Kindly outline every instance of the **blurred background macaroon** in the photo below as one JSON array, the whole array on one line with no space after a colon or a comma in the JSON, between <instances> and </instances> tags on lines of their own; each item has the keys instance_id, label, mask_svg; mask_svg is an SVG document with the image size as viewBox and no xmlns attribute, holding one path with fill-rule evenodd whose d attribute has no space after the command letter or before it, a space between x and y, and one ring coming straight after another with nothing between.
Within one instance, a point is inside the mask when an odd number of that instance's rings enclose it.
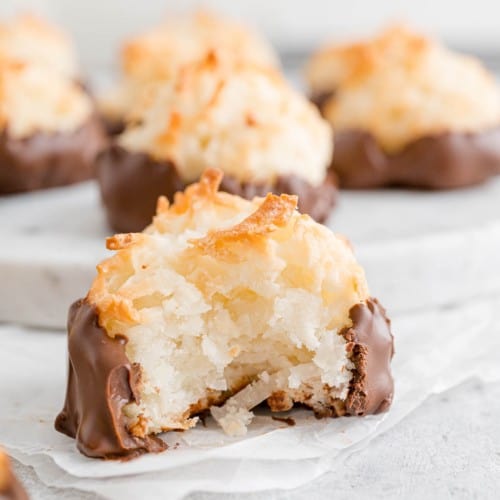
<instances>
[{"instance_id":1,"label":"blurred background macaroon","mask_svg":"<svg viewBox=\"0 0 500 500\"><path fill-rule=\"evenodd\" d=\"M374 188L394 185L420 188L441 189L462 187L479 183L500 172L500 94L494 77L477 59L449 50L439 42L402 25L396 25L386 29L374 37L351 43L329 45L313 54L307 66L306 73L311 97L334 130L335 148L332 167L339 177L340 185L347 188Z\"/></svg>"},{"instance_id":2,"label":"blurred background macaroon","mask_svg":"<svg viewBox=\"0 0 500 500\"><path fill-rule=\"evenodd\" d=\"M323 223L328 217L336 199L335 175L329 170L333 146L331 129L312 104L300 93L292 88L275 68L227 57L227 53L209 49L203 58L181 67L172 78L156 82L143 89L125 129L98 158L98 176L103 200L111 227L115 230L125 232L141 230L151 221L158 197L163 194L172 202L175 192L198 180L205 168L217 166L226 174L220 189L250 199L256 196L265 196L268 192L299 194L299 209Z\"/></svg>"},{"instance_id":3,"label":"blurred background macaroon","mask_svg":"<svg viewBox=\"0 0 500 500\"><path fill-rule=\"evenodd\" d=\"M205 10L200 10L193 13L167 16L160 24L140 34L129 37L122 45L119 61L121 72L121 80L99 99L99 106L109 132L113 134L122 131L129 115L144 88L149 84L160 81L167 81L175 77L180 68L187 64L203 59L206 53L211 50L216 50L221 58L231 62L256 64L266 67L279 67L279 58L272 46L256 32L243 24Z\"/></svg>"},{"instance_id":4,"label":"blurred background macaroon","mask_svg":"<svg viewBox=\"0 0 500 500\"><path fill-rule=\"evenodd\" d=\"M327 219L335 201L336 189L334 174L328 170L333 145L328 125L305 97L291 87L281 73L277 54L266 40L246 26L206 11L197 11L183 16L171 16L158 26L124 42L121 60L122 80L114 90L100 101L100 107L109 131L116 136L113 144L98 159L98 174L102 197L111 227L120 231L142 230L151 220L158 196L165 195L172 201L175 192L198 180L206 167L220 167L225 173L222 189L249 198L269 192L299 194L299 208L321 222Z\"/></svg>"},{"instance_id":5,"label":"blurred background macaroon","mask_svg":"<svg viewBox=\"0 0 500 500\"><path fill-rule=\"evenodd\" d=\"M93 101L83 88L74 50L69 38L56 28L33 16L22 16L0 24L0 194L6 194L71 184L94 177L94 157L104 144L105 136L95 112Z\"/></svg>"}]
</instances>

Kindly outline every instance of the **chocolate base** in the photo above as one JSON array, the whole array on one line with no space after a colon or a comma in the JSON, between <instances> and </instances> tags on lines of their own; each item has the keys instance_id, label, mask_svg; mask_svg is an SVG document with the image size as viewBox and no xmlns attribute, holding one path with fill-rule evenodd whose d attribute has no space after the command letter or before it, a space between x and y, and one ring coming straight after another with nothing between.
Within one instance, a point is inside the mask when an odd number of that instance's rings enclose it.
<instances>
[{"instance_id":1,"label":"chocolate base","mask_svg":"<svg viewBox=\"0 0 500 500\"><path fill-rule=\"evenodd\" d=\"M159 438L147 436L143 438L135 437L128 432L123 413L123 407L130 402L138 402L138 385L140 381L140 367L136 364L131 365L125 353L126 337L117 336L111 339L98 324L97 310L86 300L79 300L71 306L68 318L68 339L69 369L66 399L63 409L56 419L55 424L56 430L76 439L78 449L86 456L111 459L130 459L147 452L162 452L168 447Z\"/></svg>"},{"instance_id":2,"label":"chocolate base","mask_svg":"<svg viewBox=\"0 0 500 500\"><path fill-rule=\"evenodd\" d=\"M157 197L164 195L171 201L175 193L185 188L185 183L180 179L174 166L168 162L157 162L147 155L140 153L131 153L119 146L113 145L98 156L97 161L97 177L99 182L102 200L106 211L109 224L114 231L121 232L136 232L141 231L151 222L156 210Z\"/></svg>"},{"instance_id":3,"label":"chocolate base","mask_svg":"<svg viewBox=\"0 0 500 500\"><path fill-rule=\"evenodd\" d=\"M125 353L126 337L120 336L111 339L99 325L96 308L85 299L75 302L70 309L68 323L69 371L66 398L63 410L56 418L55 429L76 439L78 449L87 456L111 459L130 459L147 452L160 452L166 449L165 443L155 436L136 437L129 433L122 411L125 404L139 401L140 365L130 363ZM389 364L394 352L390 324L381 305L374 299L370 299L364 304L356 304L350 311L352 326L339 332L347 341L346 349L355 366L346 401L336 400L332 408L327 408L320 416L362 415L386 411L392 402L394 386ZM273 402L267 402L273 411L282 411L291 407L273 406Z\"/></svg>"},{"instance_id":4,"label":"chocolate base","mask_svg":"<svg viewBox=\"0 0 500 500\"><path fill-rule=\"evenodd\" d=\"M351 327L344 329L339 333L347 340L347 350L355 367L345 403L345 411L347 415L357 415L374 414L386 411L392 403L394 388L394 383L390 369L390 365L394 352L394 342L389 320L384 309L376 299L368 299L365 304L358 304L352 307L350 311Z\"/></svg>"},{"instance_id":5,"label":"chocolate base","mask_svg":"<svg viewBox=\"0 0 500 500\"><path fill-rule=\"evenodd\" d=\"M486 131L475 133L445 133L433 136L423 137L409 144L396 154L389 154L383 151L373 136L368 133L360 131L341 131L335 133L334 144L335 152L331 168L338 174L340 187L357 189L399 186L427 189L453 189L482 183L491 177L500 173L500 127Z\"/></svg>"},{"instance_id":6,"label":"chocolate base","mask_svg":"<svg viewBox=\"0 0 500 500\"><path fill-rule=\"evenodd\" d=\"M7 194L60 186L72 184L92 178L94 174L95 157L104 146L106 139L105 134L99 121L96 117L92 116L87 122L74 132L49 134L39 132L23 139L17 139L10 136L8 130L0 134L0 194Z\"/></svg>"},{"instance_id":7,"label":"chocolate base","mask_svg":"<svg viewBox=\"0 0 500 500\"><path fill-rule=\"evenodd\" d=\"M360 130L336 131L334 135L334 154L331 168L337 173L341 188L356 189L364 189L384 187L405 187L434 190L459 188L483 183L489 178L500 173L500 127L474 133L451 132L425 136L409 143L400 152L389 154L383 150L373 135L366 131ZM324 106L335 96L336 90L313 94L310 99L324 116Z\"/></svg>"},{"instance_id":8,"label":"chocolate base","mask_svg":"<svg viewBox=\"0 0 500 500\"><path fill-rule=\"evenodd\" d=\"M156 203L159 196L164 195L172 202L174 193L185 188L186 184L179 175L174 163L156 161L146 154L129 152L116 144L100 154L97 160L97 170L102 200L106 210L108 221L113 230L120 232L131 232L140 231L151 222L156 209ZM299 210L310 215L319 222L324 222L330 214L337 198L336 177L333 172L329 172L323 183L316 187L295 175L281 176L273 183L261 183L241 182L229 176L224 177L220 189L224 191L250 199L255 196L265 196L268 192L294 194L299 195Z\"/></svg>"}]
</instances>

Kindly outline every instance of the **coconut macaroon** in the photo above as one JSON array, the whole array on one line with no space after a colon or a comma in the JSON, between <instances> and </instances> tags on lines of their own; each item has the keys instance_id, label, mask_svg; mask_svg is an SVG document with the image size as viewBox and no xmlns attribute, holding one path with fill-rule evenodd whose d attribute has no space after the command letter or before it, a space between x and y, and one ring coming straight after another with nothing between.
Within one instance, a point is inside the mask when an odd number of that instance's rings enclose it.
<instances>
[{"instance_id":1,"label":"coconut macaroon","mask_svg":"<svg viewBox=\"0 0 500 500\"><path fill-rule=\"evenodd\" d=\"M46 65L0 57L0 193L11 193L68 184L93 177L95 153L103 146L104 134L98 121L93 115L93 107L90 99L74 81L56 74Z\"/></svg>"},{"instance_id":2,"label":"coconut macaroon","mask_svg":"<svg viewBox=\"0 0 500 500\"><path fill-rule=\"evenodd\" d=\"M311 58L307 68L307 76L313 99L335 130L335 152L333 167L339 176L342 187L374 187L384 185L406 185L427 188L453 188L477 183L500 171L500 94L494 78L477 59L452 52L437 42L401 26L394 26L372 39L351 44L326 47Z\"/></svg>"},{"instance_id":3,"label":"coconut macaroon","mask_svg":"<svg viewBox=\"0 0 500 500\"><path fill-rule=\"evenodd\" d=\"M25 62L32 62L46 66L59 75L70 79L77 80L79 76L76 52L70 38L58 28L33 15L23 14L9 21L0 22L0 52L2 56Z\"/></svg>"},{"instance_id":4,"label":"coconut macaroon","mask_svg":"<svg viewBox=\"0 0 500 500\"><path fill-rule=\"evenodd\" d=\"M0 448L0 498L7 500L28 500L28 496L25 490L15 475L12 469L10 460L6 453Z\"/></svg>"},{"instance_id":5,"label":"coconut macaroon","mask_svg":"<svg viewBox=\"0 0 500 500\"><path fill-rule=\"evenodd\" d=\"M97 276L86 298L72 305L68 322L70 368L65 407L56 419L56 429L76 439L79 450L90 457L131 457L144 452L164 450L165 444L154 435L168 430L186 430L196 425L199 413L208 409L228 434L243 435L252 418L251 408L265 401L272 411L290 410L295 402L310 408L320 417L370 414L388 409L394 390L389 364L393 354L393 337L383 308L369 296L364 274L345 240L296 210L296 196L271 194L249 201L217 190L223 173L208 169L199 182L176 194L173 206L161 197L153 223L142 233L120 234L108 239L107 247L117 253L97 266Z\"/></svg>"},{"instance_id":6,"label":"coconut macaroon","mask_svg":"<svg viewBox=\"0 0 500 500\"><path fill-rule=\"evenodd\" d=\"M219 167L226 173L221 189L249 198L269 192L299 194L300 209L320 221L327 219L335 200L336 189L334 178L329 170L332 152L332 133L330 127L311 103L288 85L280 74L271 69L247 64L234 65L210 51L204 59L186 66L170 81L151 86L143 95L134 115L135 119L98 160L98 174L103 199L111 226L121 232L141 230L151 221L158 196L165 195L171 200L176 191L197 180L206 167Z\"/></svg>"},{"instance_id":7,"label":"coconut macaroon","mask_svg":"<svg viewBox=\"0 0 500 500\"><path fill-rule=\"evenodd\" d=\"M100 98L100 108L112 132L121 130L144 87L153 82L173 79L182 66L202 59L209 50L216 50L229 62L255 64L272 67L279 67L278 57L269 43L248 27L231 20L202 10L190 15L179 15L168 18L157 27L125 41L121 55L122 82Z\"/></svg>"}]
</instances>

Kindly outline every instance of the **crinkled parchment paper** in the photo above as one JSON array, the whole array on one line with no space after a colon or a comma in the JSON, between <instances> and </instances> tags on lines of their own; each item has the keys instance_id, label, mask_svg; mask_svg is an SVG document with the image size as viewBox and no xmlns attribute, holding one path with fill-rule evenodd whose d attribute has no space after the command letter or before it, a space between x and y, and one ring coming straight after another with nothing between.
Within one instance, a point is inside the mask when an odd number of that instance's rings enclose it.
<instances>
[{"instance_id":1,"label":"crinkled parchment paper","mask_svg":"<svg viewBox=\"0 0 500 500\"><path fill-rule=\"evenodd\" d=\"M496 313L500 308L500 299L481 300L459 307L425 312L393 318L393 331L396 337L396 355L393 362L393 370L396 381L396 397L389 413L377 416L318 420L307 410L294 410L288 414L297 422L294 427L272 419L269 413L258 413L244 438L229 438L208 418L206 427L200 424L189 432L164 434L164 438L171 446L164 454L144 456L134 461L122 463L88 459L77 452L74 441L56 432L53 427L54 418L62 407L66 380L66 337L60 332L36 331L8 325L0 325L0 443L18 460L34 467L39 476L46 484L59 487L72 487L94 492L112 498L159 498L179 498L192 491L234 492L297 487L332 469L339 457L367 445L374 437L397 423L431 394L443 391L472 376L488 380L500 379L500 327Z\"/></svg>"}]
</instances>

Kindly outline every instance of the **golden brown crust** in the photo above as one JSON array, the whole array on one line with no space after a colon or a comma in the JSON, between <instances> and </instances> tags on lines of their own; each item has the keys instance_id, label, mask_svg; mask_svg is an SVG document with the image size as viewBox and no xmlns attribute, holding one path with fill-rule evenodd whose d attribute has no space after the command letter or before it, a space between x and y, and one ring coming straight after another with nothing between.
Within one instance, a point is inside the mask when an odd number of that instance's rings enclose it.
<instances>
[{"instance_id":1,"label":"golden brown crust","mask_svg":"<svg viewBox=\"0 0 500 500\"><path fill-rule=\"evenodd\" d=\"M137 419L133 425L128 429L131 434L136 437L143 438L147 437L147 419L142 415L138 415Z\"/></svg>"},{"instance_id":2,"label":"golden brown crust","mask_svg":"<svg viewBox=\"0 0 500 500\"><path fill-rule=\"evenodd\" d=\"M0 55L6 57L30 63L40 64L48 68L59 76L74 79L78 79L78 67L76 53L69 37L58 27L50 24L44 19L26 13L0 23Z\"/></svg>"},{"instance_id":3,"label":"golden brown crust","mask_svg":"<svg viewBox=\"0 0 500 500\"><path fill-rule=\"evenodd\" d=\"M314 88L314 71L316 65L327 64L334 59L338 65L343 67L338 76L337 82L333 82L333 75L328 88L323 88L324 91L332 90L331 85L353 85L368 77L379 69L387 66L387 58L396 51L406 54L401 62L409 68L418 65L419 58L434 47L435 42L419 33L414 32L402 25L394 25L385 30L381 35L370 40L326 47L315 54L309 63L309 75Z\"/></svg>"},{"instance_id":4,"label":"golden brown crust","mask_svg":"<svg viewBox=\"0 0 500 500\"><path fill-rule=\"evenodd\" d=\"M189 16L170 19L153 29L130 39L124 44L121 55L122 67L125 74L131 77L146 79L170 78L182 63L190 62L199 58L201 52L208 49L222 50L225 54L236 62L242 61L263 63L270 66L277 66L278 62L276 54L266 42L245 26L208 12L200 10Z\"/></svg>"},{"instance_id":5,"label":"golden brown crust","mask_svg":"<svg viewBox=\"0 0 500 500\"><path fill-rule=\"evenodd\" d=\"M138 98L147 86L154 82L172 80L184 66L201 60L208 51L216 51L230 64L255 64L260 66L278 68L279 60L274 50L266 41L247 27L231 20L203 11L199 11L190 15L170 17L151 29L128 40L123 47L121 54L121 64L124 78L116 88L100 99L99 107L110 122L116 124L128 120L136 104Z\"/></svg>"},{"instance_id":6,"label":"golden brown crust","mask_svg":"<svg viewBox=\"0 0 500 500\"><path fill-rule=\"evenodd\" d=\"M22 139L38 132L53 133L75 131L90 119L93 109L91 100L77 83L63 75L55 73L51 68L36 61L31 61L5 56L0 52L0 130L8 130L9 136ZM26 106L26 101L30 101L30 106Z\"/></svg>"},{"instance_id":7,"label":"golden brown crust","mask_svg":"<svg viewBox=\"0 0 500 500\"><path fill-rule=\"evenodd\" d=\"M241 223L228 230L220 231L192 243L198 248L206 247L207 252L236 239L243 241L257 241L259 237L287 223L297 204L297 197L286 195L277 196L269 195L261 205L258 199L250 202L218 190L224 173L218 169L209 168L205 170L199 181L187 187L185 191L176 193L174 202L171 206L166 199L160 198L158 202L158 211L150 230L169 233L168 222L183 216L190 217L205 206L233 209L255 207L256 211ZM99 312L100 325L111 335L117 332L116 324L135 324L138 320L138 314L131 299L122 296L118 297L113 295L114 288L122 284L132 273L131 261L134 250L147 244L149 228L143 233L134 233L118 234L106 239L106 245L109 250L118 251L115 255L98 264L96 277L88 295L90 302L96 305Z\"/></svg>"},{"instance_id":8,"label":"golden brown crust","mask_svg":"<svg viewBox=\"0 0 500 500\"><path fill-rule=\"evenodd\" d=\"M269 193L264 200L258 209L240 223L228 229L216 231L211 231L203 238L190 241L197 247L208 254L216 256L220 258L228 257L227 249L230 244L235 242L250 243L258 243L261 237L287 224L291 216L297 207L298 200L297 196L283 194L279 196Z\"/></svg>"},{"instance_id":9,"label":"golden brown crust","mask_svg":"<svg viewBox=\"0 0 500 500\"><path fill-rule=\"evenodd\" d=\"M281 391L276 391L267 399L267 403L272 412L277 412L287 411L292 408L294 403L293 400L287 392L280 390Z\"/></svg>"},{"instance_id":10,"label":"golden brown crust","mask_svg":"<svg viewBox=\"0 0 500 500\"><path fill-rule=\"evenodd\" d=\"M179 215L188 211L196 199L200 199L213 200L218 194L218 189L222 180L223 174L221 170L212 168L208 168L203 173L199 181L188 186L184 192L180 191L175 194L174 202L170 207L163 201L159 202L161 211L170 211L171 214Z\"/></svg>"},{"instance_id":11,"label":"golden brown crust","mask_svg":"<svg viewBox=\"0 0 500 500\"><path fill-rule=\"evenodd\" d=\"M127 248L134 245L138 243L143 239L141 233L127 233L123 234L117 234L113 236L106 239L106 248L109 250L119 250Z\"/></svg>"}]
</instances>

